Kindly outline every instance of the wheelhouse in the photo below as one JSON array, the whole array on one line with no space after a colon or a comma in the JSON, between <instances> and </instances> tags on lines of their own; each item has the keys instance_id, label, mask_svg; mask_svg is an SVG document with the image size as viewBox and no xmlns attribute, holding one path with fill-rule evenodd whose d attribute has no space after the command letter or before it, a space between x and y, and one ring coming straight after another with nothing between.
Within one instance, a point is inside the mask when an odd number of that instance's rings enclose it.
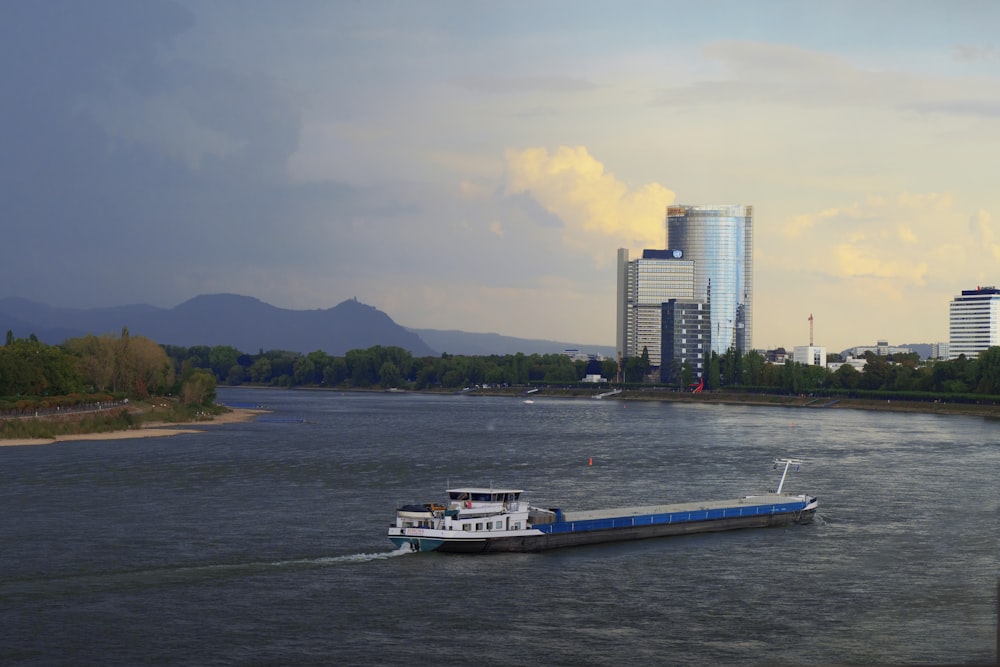
<instances>
[{"instance_id":1,"label":"wheelhouse","mask_svg":"<svg viewBox=\"0 0 1000 667\"><path fill-rule=\"evenodd\" d=\"M498 489L476 488L472 488L466 488L450 489L447 491L449 499L453 502L512 503L517 501L524 490L508 489Z\"/></svg>"}]
</instances>

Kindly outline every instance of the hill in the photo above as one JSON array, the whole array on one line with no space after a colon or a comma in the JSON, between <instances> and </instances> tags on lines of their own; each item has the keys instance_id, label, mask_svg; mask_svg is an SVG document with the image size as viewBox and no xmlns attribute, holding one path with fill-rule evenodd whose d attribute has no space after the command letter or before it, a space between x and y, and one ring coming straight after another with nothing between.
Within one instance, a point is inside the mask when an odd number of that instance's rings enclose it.
<instances>
[{"instance_id":1,"label":"hill","mask_svg":"<svg viewBox=\"0 0 1000 667\"><path fill-rule=\"evenodd\" d=\"M292 310L275 307L252 297L230 294L198 295L174 308L165 309L143 304L91 309L56 308L19 298L0 299L0 332L11 330L17 338L34 334L45 343L58 344L69 338L93 334L119 334L124 326L134 335L142 335L160 343L188 347L196 345L229 345L247 353L279 349L305 353L320 350L339 357L351 349L364 349L377 345L402 347L416 356L437 356L443 352L459 355L489 355L562 353L569 349L577 349L583 353L614 357L613 347L511 337L493 333L471 333L453 330L408 329L398 324L382 311L353 299L323 310Z\"/></svg>"},{"instance_id":2,"label":"hill","mask_svg":"<svg viewBox=\"0 0 1000 667\"><path fill-rule=\"evenodd\" d=\"M525 354L554 354L563 353L569 350L577 350L582 354L598 354L608 358L615 358L615 350L613 346L606 346L577 343L569 343L538 339L528 339L505 336L495 333L473 333L457 330L410 329L436 350L453 354L474 356Z\"/></svg>"},{"instance_id":3,"label":"hill","mask_svg":"<svg viewBox=\"0 0 1000 667\"><path fill-rule=\"evenodd\" d=\"M25 337L33 333L44 342L57 345L67 338L92 334L118 333L126 326L132 335L142 335L161 343L188 347L198 345L229 345L248 353L279 349L306 353L320 349L332 355L341 356L351 349L363 349L376 345L402 347L416 356L437 355L417 334L398 325L385 313L355 300L347 300L332 308L320 310L294 310L278 308L251 297L228 294L201 295L170 309L141 305L94 309L54 308L22 299L0 299L0 329L13 331L16 337Z\"/></svg>"}]
</instances>

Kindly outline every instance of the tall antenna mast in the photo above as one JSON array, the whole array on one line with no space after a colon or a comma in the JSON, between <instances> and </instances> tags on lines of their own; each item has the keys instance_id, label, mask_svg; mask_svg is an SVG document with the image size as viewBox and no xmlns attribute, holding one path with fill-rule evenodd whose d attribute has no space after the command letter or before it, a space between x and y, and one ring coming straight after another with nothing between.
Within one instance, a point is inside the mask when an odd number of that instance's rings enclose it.
<instances>
[{"instance_id":1,"label":"tall antenna mast","mask_svg":"<svg viewBox=\"0 0 1000 667\"><path fill-rule=\"evenodd\" d=\"M813 346L814 338L813 333L814 335L814 320L813 315L811 312L808 319L809 323L809 346L811 347Z\"/></svg>"}]
</instances>

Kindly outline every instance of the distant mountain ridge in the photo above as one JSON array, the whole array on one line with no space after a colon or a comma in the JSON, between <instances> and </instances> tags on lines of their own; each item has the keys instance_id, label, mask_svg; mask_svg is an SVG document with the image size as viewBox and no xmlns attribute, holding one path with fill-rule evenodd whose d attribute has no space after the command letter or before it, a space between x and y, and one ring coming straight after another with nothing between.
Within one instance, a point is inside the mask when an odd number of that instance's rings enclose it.
<instances>
[{"instance_id":1,"label":"distant mountain ridge","mask_svg":"<svg viewBox=\"0 0 1000 667\"><path fill-rule=\"evenodd\" d=\"M504 336L496 333L473 333L457 330L409 329L417 334L432 347L447 353L473 356L502 355L511 355L519 352L527 354L559 354L575 349L581 354L600 355L606 358L615 358L615 348L611 346L592 345L537 339L527 339Z\"/></svg>"},{"instance_id":2,"label":"distant mountain ridge","mask_svg":"<svg viewBox=\"0 0 1000 667\"><path fill-rule=\"evenodd\" d=\"M108 308L84 309L54 308L22 299L0 299L0 328L13 330L17 337L24 337L33 333L44 342L57 345L67 338L93 334L119 333L126 326L132 335L142 335L160 343L187 347L229 345L247 353L279 349L306 353L320 349L332 355L341 356L351 349L363 349L376 345L403 347L418 357L437 354L420 337L395 323L383 312L354 300L347 300L330 309L320 310L292 310L275 307L252 297L230 294L199 295L173 308L165 309L142 304Z\"/></svg>"},{"instance_id":3,"label":"distant mountain ridge","mask_svg":"<svg viewBox=\"0 0 1000 667\"><path fill-rule=\"evenodd\" d=\"M304 353L320 350L335 356L342 356L350 349L366 349L375 345L402 347L416 356L437 356L443 352L462 355L561 353L568 349L578 349L581 353L614 356L613 347L516 338L492 333L486 334L406 328L398 324L382 311L353 299L344 301L330 309L298 310L278 308L253 297L230 294L199 295L172 308L160 308L145 304L89 309L56 308L21 298L0 299L0 332L11 330L17 338L34 334L46 344L58 344L69 338L95 334L119 334L124 326L133 335L142 335L159 343L186 347L228 345L250 354L263 350L286 350Z\"/></svg>"}]
</instances>

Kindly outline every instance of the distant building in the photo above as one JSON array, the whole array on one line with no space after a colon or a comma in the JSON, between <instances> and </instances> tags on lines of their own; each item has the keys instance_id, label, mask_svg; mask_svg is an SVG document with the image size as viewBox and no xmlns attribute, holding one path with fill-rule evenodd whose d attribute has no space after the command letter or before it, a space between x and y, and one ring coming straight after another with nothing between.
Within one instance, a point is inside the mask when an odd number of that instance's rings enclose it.
<instances>
[{"instance_id":1,"label":"distant building","mask_svg":"<svg viewBox=\"0 0 1000 667\"><path fill-rule=\"evenodd\" d=\"M774 364L781 365L787 361L788 355L784 347L780 347L775 349L765 351L763 355L766 361Z\"/></svg>"},{"instance_id":2,"label":"distant building","mask_svg":"<svg viewBox=\"0 0 1000 667\"><path fill-rule=\"evenodd\" d=\"M912 348L894 346L890 346L886 340L879 340L875 346L859 346L851 348L847 351L850 355L857 357L863 357L867 352L871 352L879 356L886 356L898 354L909 354L913 352Z\"/></svg>"},{"instance_id":3,"label":"distant building","mask_svg":"<svg viewBox=\"0 0 1000 667\"><path fill-rule=\"evenodd\" d=\"M710 304L698 301L671 299L662 305L662 323L661 342L663 363L660 367L660 382L675 383L680 381L683 368L686 363L691 368L694 377L701 377L704 372L705 359L711 348L711 317Z\"/></svg>"},{"instance_id":4,"label":"distant building","mask_svg":"<svg viewBox=\"0 0 1000 667\"><path fill-rule=\"evenodd\" d=\"M949 359L949 343L945 342L939 342L931 345L930 359Z\"/></svg>"},{"instance_id":5,"label":"distant building","mask_svg":"<svg viewBox=\"0 0 1000 667\"><path fill-rule=\"evenodd\" d=\"M795 346L793 352L793 361L805 365L826 367L826 348L821 346L808 345L806 346Z\"/></svg>"},{"instance_id":6,"label":"distant building","mask_svg":"<svg viewBox=\"0 0 1000 667\"><path fill-rule=\"evenodd\" d=\"M752 350L753 287L753 206L734 205L708 206L670 205L666 210L667 246L681 250L686 258L694 261L694 292L691 297L677 296L711 304L711 350L722 356L733 347L745 355Z\"/></svg>"},{"instance_id":7,"label":"distant building","mask_svg":"<svg viewBox=\"0 0 1000 667\"><path fill-rule=\"evenodd\" d=\"M602 362L598 356L591 356L588 361L583 382L594 383L600 383L607 382L607 379L602 376L603 369Z\"/></svg>"},{"instance_id":8,"label":"distant building","mask_svg":"<svg viewBox=\"0 0 1000 667\"><path fill-rule=\"evenodd\" d=\"M835 372L842 366L850 366L859 372L863 372L867 361L866 359L849 356L844 362L831 362L827 363L827 370L831 372Z\"/></svg>"},{"instance_id":9,"label":"distant building","mask_svg":"<svg viewBox=\"0 0 1000 667\"><path fill-rule=\"evenodd\" d=\"M970 290L963 290L960 296L956 296L950 303L949 314L950 333L948 359L955 359L962 355L973 358L990 347L1000 345L998 334L998 322L1000 322L1000 291L994 285Z\"/></svg>"},{"instance_id":10,"label":"distant building","mask_svg":"<svg viewBox=\"0 0 1000 667\"><path fill-rule=\"evenodd\" d=\"M648 352L650 365L658 369L661 365L662 305L673 299L691 300L694 292L694 262L684 257L684 253L678 250L644 250L641 258L629 260L627 249L618 249L618 278L616 347L620 358L640 357L644 349Z\"/></svg>"}]
</instances>

